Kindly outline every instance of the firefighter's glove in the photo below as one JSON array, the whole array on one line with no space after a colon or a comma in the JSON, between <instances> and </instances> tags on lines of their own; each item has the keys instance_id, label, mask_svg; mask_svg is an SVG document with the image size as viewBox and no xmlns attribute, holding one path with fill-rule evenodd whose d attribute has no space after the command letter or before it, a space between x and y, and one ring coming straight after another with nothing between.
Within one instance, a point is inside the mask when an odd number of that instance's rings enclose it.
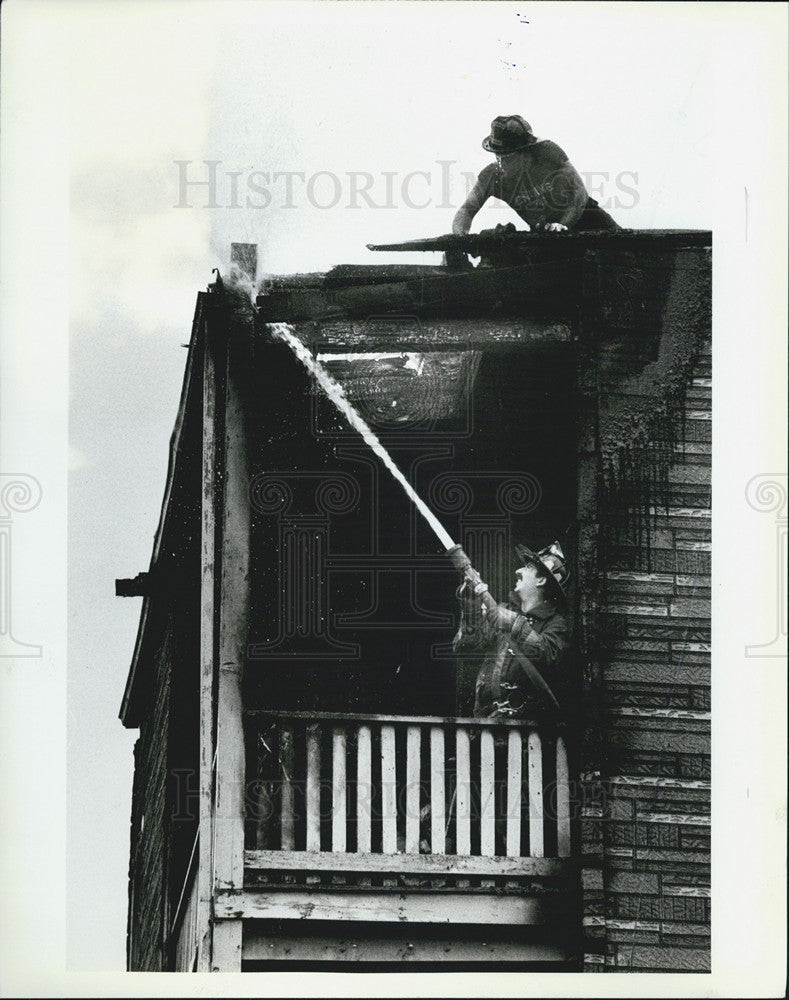
<instances>
[{"instance_id":1,"label":"firefighter's glove","mask_svg":"<svg viewBox=\"0 0 789 1000\"><path fill-rule=\"evenodd\" d=\"M488 585L481 581L475 584L470 579L466 578L456 590L456 595L462 606L469 608L479 609L481 597L488 589Z\"/></svg>"},{"instance_id":2,"label":"firefighter's glove","mask_svg":"<svg viewBox=\"0 0 789 1000\"><path fill-rule=\"evenodd\" d=\"M498 631L509 633L517 621L518 614L503 605L497 605L487 611L487 620Z\"/></svg>"},{"instance_id":3,"label":"firefighter's glove","mask_svg":"<svg viewBox=\"0 0 789 1000\"><path fill-rule=\"evenodd\" d=\"M470 581L464 580L456 590L456 596L464 609L469 609L477 605Z\"/></svg>"}]
</instances>

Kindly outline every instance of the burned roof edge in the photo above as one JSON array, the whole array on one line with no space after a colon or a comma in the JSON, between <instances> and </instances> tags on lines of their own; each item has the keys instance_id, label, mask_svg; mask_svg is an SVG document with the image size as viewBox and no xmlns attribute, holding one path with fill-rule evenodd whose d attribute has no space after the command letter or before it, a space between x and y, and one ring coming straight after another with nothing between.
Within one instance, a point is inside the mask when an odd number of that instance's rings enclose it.
<instances>
[{"instance_id":1,"label":"burned roof edge","mask_svg":"<svg viewBox=\"0 0 789 1000\"><path fill-rule=\"evenodd\" d=\"M170 438L168 466L163 500L159 520L155 534L149 572L153 572L159 560L177 475L179 470L179 458L184 437L188 406L199 371L198 357L204 341L204 326L207 292L200 292L197 297L181 394L173 431ZM157 598L155 593L146 593L143 601L134 649L119 714L122 724L128 728L136 728L139 724L139 689L145 674L144 654L146 642L150 633L153 604Z\"/></svg>"}]
</instances>

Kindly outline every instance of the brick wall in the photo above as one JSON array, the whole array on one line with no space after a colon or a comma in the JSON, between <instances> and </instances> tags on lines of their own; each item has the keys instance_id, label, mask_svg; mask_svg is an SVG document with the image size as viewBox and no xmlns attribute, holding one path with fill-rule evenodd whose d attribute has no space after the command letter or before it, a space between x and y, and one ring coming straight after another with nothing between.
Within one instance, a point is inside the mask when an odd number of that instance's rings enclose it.
<instances>
[{"instance_id":1,"label":"brick wall","mask_svg":"<svg viewBox=\"0 0 789 1000\"><path fill-rule=\"evenodd\" d=\"M710 465L711 358L708 344L697 362L686 401L684 429L669 471L669 507L655 509L648 546L625 511L607 512L611 530L604 551L604 600L599 609L606 648L599 684L603 731L599 772L588 776L583 814L585 968L589 971L704 971L710 968Z\"/></svg>"}]
</instances>

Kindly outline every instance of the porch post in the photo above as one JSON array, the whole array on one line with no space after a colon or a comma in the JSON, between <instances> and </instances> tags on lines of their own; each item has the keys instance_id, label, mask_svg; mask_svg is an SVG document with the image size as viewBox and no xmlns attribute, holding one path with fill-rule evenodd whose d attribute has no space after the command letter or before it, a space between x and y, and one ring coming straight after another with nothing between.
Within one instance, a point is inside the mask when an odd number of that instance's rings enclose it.
<instances>
[{"instance_id":1,"label":"porch post","mask_svg":"<svg viewBox=\"0 0 789 1000\"><path fill-rule=\"evenodd\" d=\"M215 647L216 527L216 502L218 457L216 443L217 413L217 363L211 318L214 303L208 302L205 307L201 327L203 361L202 412L201 548L200 619L199 764L199 825L197 927L198 954L197 971L205 972L210 969L212 943L213 795Z\"/></svg>"},{"instance_id":2,"label":"porch post","mask_svg":"<svg viewBox=\"0 0 789 1000\"><path fill-rule=\"evenodd\" d=\"M244 342L230 341L226 355L224 443L224 487L221 528L221 574L219 614L219 647L218 668L216 798L214 849L214 891L218 892L244 888L245 744L243 729L242 682L247 640L250 588L250 517L249 480L243 408L236 379L243 363ZM242 919L217 919L214 924L211 971L241 971Z\"/></svg>"}]
</instances>

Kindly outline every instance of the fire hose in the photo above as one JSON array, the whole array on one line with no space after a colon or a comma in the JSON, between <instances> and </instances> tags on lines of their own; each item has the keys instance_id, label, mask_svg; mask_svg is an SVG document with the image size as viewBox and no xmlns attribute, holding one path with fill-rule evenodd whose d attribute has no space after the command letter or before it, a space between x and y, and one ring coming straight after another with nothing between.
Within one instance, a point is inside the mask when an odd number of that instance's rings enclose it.
<instances>
[{"instance_id":1,"label":"fire hose","mask_svg":"<svg viewBox=\"0 0 789 1000\"><path fill-rule=\"evenodd\" d=\"M484 583L462 547L454 541L435 515L413 488L376 435L347 398L342 388L295 335L291 327L285 323L273 323L268 325L272 336L286 343L308 371L313 376L329 399L359 433L406 493L441 542L453 566L474 586ZM509 641L529 678L536 687L556 709L560 707L555 695L532 662L510 634ZM498 606L497 602L486 587L477 595L488 611Z\"/></svg>"}]
</instances>

